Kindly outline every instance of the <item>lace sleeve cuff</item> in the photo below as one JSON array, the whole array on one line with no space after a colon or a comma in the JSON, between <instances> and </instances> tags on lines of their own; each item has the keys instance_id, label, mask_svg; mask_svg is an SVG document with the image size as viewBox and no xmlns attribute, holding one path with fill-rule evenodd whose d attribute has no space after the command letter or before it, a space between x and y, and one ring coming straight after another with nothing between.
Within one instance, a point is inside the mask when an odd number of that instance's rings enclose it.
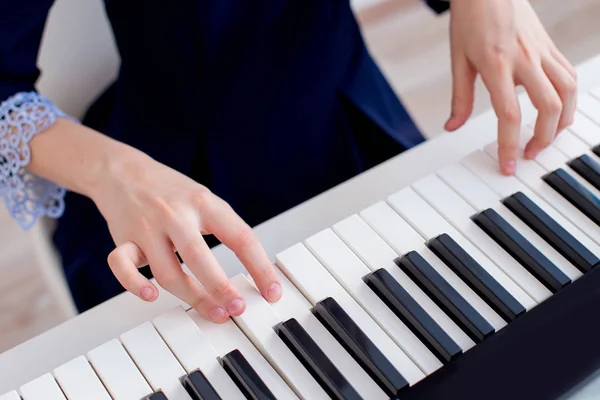
<instances>
[{"instance_id":1,"label":"lace sleeve cuff","mask_svg":"<svg viewBox=\"0 0 600 400\"><path fill-rule=\"evenodd\" d=\"M0 104L0 195L6 205L11 216L17 220L22 229L30 229L40 217L47 216L54 218L60 217L64 210L64 201L65 189L24 169L29 164L31 157L29 143L34 136L51 126L59 116L72 119L45 97L35 92L22 92L16 94Z\"/></svg>"}]
</instances>

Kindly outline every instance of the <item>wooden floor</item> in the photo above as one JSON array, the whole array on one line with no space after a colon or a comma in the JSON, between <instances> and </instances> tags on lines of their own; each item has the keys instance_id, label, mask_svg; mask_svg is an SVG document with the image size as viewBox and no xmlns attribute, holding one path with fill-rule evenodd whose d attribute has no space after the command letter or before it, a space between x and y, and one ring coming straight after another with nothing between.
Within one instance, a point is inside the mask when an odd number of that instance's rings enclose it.
<instances>
[{"instance_id":1,"label":"wooden floor","mask_svg":"<svg viewBox=\"0 0 600 400\"><path fill-rule=\"evenodd\" d=\"M448 42L448 15L436 16L427 9L420 0L387 0L380 6L361 15L360 19L368 45L394 88L426 136L431 138L443 133L442 127L448 116L451 90L449 47ZM23 232L0 207L0 298L0 352L36 335L74 315L54 257L45 238L46 228L39 226L28 232ZM600 52L600 2L596 0L532 0L544 24L559 47L574 65ZM475 114L490 106L488 96L480 82L477 88Z\"/></svg>"}]
</instances>

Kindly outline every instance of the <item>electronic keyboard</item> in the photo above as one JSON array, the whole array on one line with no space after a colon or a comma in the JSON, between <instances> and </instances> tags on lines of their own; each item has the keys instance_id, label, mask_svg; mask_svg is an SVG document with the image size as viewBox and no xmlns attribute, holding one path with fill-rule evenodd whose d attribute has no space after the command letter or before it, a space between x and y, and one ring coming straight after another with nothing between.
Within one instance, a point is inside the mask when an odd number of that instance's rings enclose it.
<instances>
[{"instance_id":1,"label":"electronic keyboard","mask_svg":"<svg viewBox=\"0 0 600 400\"><path fill-rule=\"evenodd\" d=\"M280 275L284 296L278 303L267 304L232 252L220 245L213 252L247 301L247 312L222 324L213 324L163 289L155 303L145 303L126 292L0 355L0 395L0 400L283 399L579 399L600 397L600 348L598 314L600 303L600 56L578 66L580 91L575 122L534 160L519 160L517 172L512 178L500 175L497 168L496 118L491 110L471 120L457 133L445 134L408 151L254 228ZM522 120L534 121L537 113L525 95L521 95ZM521 148L532 135L531 125L523 124Z\"/></svg>"}]
</instances>

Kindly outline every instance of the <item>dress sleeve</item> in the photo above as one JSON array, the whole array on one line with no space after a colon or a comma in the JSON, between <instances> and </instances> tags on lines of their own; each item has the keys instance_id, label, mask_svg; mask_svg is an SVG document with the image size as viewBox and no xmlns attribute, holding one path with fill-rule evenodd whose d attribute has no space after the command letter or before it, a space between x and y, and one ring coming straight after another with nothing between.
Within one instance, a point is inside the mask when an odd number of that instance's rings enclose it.
<instances>
[{"instance_id":1,"label":"dress sleeve","mask_svg":"<svg viewBox=\"0 0 600 400\"><path fill-rule=\"evenodd\" d=\"M12 1L10 6L0 12L0 78L0 195L11 216L15 219L23 229L30 229L40 217L57 218L63 214L65 189L25 170L31 158L29 143L34 136L41 133L50 126L60 117L70 118L48 99L37 92L35 86L40 73L36 63L47 17L54 0L29 0L27 1Z\"/></svg>"},{"instance_id":2,"label":"dress sleeve","mask_svg":"<svg viewBox=\"0 0 600 400\"><path fill-rule=\"evenodd\" d=\"M452 0L425 0L429 7L435 12L439 14L443 13L449 10L450 6L450 1Z\"/></svg>"}]
</instances>

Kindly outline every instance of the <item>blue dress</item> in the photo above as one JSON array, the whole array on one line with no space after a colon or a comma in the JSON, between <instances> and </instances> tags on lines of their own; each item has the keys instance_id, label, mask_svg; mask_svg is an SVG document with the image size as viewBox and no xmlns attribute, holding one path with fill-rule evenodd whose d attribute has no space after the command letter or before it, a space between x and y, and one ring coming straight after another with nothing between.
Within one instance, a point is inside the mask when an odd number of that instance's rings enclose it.
<instances>
[{"instance_id":1,"label":"blue dress","mask_svg":"<svg viewBox=\"0 0 600 400\"><path fill-rule=\"evenodd\" d=\"M83 123L145 152L157 160L196 179L226 201L252 226L272 217L423 141L422 136L368 52L348 0L172 0L168 2L149 0L105 0L106 11L113 30L121 60L118 78L89 109ZM53 239L62 259L66 277L78 310L83 311L123 291L106 264L106 257L114 248L106 223L90 199L67 192L64 213L59 219ZM0 100L8 99L16 93L32 91L39 73L36 60L44 25L52 0L32 0L25 2L3 1L0 17ZM429 0L429 5L439 13L447 8L447 2Z\"/></svg>"}]
</instances>

